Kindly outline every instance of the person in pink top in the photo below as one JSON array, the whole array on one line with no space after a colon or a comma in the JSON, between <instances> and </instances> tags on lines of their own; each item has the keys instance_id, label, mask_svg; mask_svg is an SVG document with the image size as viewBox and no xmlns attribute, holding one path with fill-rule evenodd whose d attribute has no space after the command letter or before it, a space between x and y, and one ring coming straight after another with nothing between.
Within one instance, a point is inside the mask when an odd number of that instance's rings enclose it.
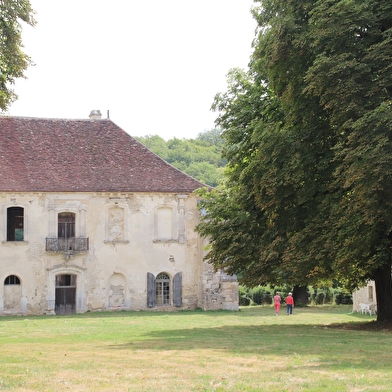
<instances>
[{"instance_id":1,"label":"person in pink top","mask_svg":"<svg viewBox=\"0 0 392 392\"><path fill-rule=\"evenodd\" d=\"M277 291L274 297L273 296L274 304L276 313L276 317L279 313L279 312L281 304L281 297L280 297L278 292Z\"/></svg>"},{"instance_id":2,"label":"person in pink top","mask_svg":"<svg viewBox=\"0 0 392 392\"><path fill-rule=\"evenodd\" d=\"M292 310L294 306L294 300L290 291L288 294L288 295L285 300L286 304L287 315L292 315Z\"/></svg>"}]
</instances>

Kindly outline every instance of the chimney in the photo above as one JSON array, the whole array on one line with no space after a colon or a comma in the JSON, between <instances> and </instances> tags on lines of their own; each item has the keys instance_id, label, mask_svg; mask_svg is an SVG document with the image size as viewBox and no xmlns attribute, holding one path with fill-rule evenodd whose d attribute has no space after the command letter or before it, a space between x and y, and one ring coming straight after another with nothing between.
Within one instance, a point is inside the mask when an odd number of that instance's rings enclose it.
<instances>
[{"instance_id":1,"label":"chimney","mask_svg":"<svg viewBox=\"0 0 392 392\"><path fill-rule=\"evenodd\" d=\"M89 118L93 120L100 119L101 119L102 115L100 111L101 110L92 110L90 113Z\"/></svg>"}]
</instances>

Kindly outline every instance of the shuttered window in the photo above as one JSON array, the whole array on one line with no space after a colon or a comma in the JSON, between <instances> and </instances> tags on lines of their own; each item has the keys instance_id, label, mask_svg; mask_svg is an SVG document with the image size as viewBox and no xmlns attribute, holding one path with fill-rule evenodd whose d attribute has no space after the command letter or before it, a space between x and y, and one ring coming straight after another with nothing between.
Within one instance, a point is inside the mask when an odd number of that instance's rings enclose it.
<instances>
[{"instance_id":1,"label":"shuttered window","mask_svg":"<svg viewBox=\"0 0 392 392\"><path fill-rule=\"evenodd\" d=\"M170 276L165 273L160 273L156 278L156 305L166 305L170 304Z\"/></svg>"},{"instance_id":2,"label":"shuttered window","mask_svg":"<svg viewBox=\"0 0 392 392\"><path fill-rule=\"evenodd\" d=\"M171 305L171 281L170 276L166 273L162 273L158 274L156 278L152 273L147 273L147 306L152 307L158 305ZM173 279L172 286L173 291L172 293L174 306L182 306L182 273L180 272L175 275Z\"/></svg>"}]
</instances>

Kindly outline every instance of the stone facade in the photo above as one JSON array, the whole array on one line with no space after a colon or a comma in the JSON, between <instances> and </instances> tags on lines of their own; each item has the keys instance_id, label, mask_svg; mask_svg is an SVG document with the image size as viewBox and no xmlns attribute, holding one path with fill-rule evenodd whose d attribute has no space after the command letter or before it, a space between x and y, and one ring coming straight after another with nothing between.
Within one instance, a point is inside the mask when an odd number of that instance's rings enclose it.
<instances>
[{"instance_id":1,"label":"stone facade","mask_svg":"<svg viewBox=\"0 0 392 392\"><path fill-rule=\"evenodd\" d=\"M366 285L353 292L353 312L359 312L361 311L359 303L365 304L369 305L372 312L377 312L377 303L375 289L375 283L373 280L369 280Z\"/></svg>"},{"instance_id":2,"label":"stone facade","mask_svg":"<svg viewBox=\"0 0 392 392\"><path fill-rule=\"evenodd\" d=\"M235 279L219 272L214 273L212 267L202 260L201 240L193 229L198 222L197 199L191 194L154 194L60 193L1 193L0 200L2 207L0 216L1 258L0 281L4 283L0 290L0 314L57 314L56 297L61 289L74 291L74 299L65 301L75 305L73 312L108 310L166 310L202 308L206 310L219 309L238 310L238 286ZM48 245L47 238L57 238L59 213L72 213L75 217L75 238L87 238L89 243L88 250L54 250ZM161 272L169 275L167 303L147 305L147 273L157 277ZM24 209L23 241L7 241L7 209L15 206ZM173 278L177 273L181 273L181 302L174 307ZM59 276L74 277L74 282L63 285L56 283ZM9 276L14 276L18 284L6 282Z\"/></svg>"}]
</instances>

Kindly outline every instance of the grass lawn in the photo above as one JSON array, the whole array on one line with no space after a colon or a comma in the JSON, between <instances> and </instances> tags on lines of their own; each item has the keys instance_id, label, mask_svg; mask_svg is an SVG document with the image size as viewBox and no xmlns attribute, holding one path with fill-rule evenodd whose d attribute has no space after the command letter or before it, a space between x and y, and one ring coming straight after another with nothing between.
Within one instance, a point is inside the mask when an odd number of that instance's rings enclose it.
<instances>
[{"instance_id":1,"label":"grass lawn","mask_svg":"<svg viewBox=\"0 0 392 392\"><path fill-rule=\"evenodd\" d=\"M0 317L0 390L31 391L265 391L273 392L293 391L392 391L392 331L388 328L375 328L374 316L351 313L352 306L341 306L295 308L293 316L285 316L283 307L278 317L272 307L255 307L243 308L238 312L204 312L200 311L171 313L145 312L93 313L69 316Z\"/></svg>"}]
</instances>

